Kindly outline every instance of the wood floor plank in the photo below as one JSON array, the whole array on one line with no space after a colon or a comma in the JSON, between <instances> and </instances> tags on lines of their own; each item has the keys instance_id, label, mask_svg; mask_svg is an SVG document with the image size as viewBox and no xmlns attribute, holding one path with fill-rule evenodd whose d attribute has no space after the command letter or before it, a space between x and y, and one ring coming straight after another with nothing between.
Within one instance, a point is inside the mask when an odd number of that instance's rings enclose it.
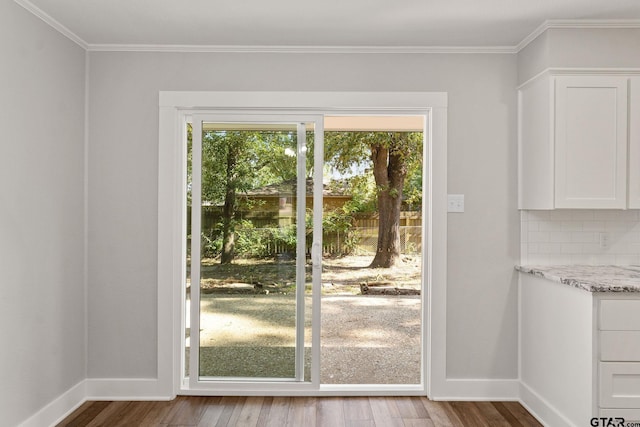
<instances>
[{"instance_id":1,"label":"wood floor plank","mask_svg":"<svg viewBox=\"0 0 640 427\"><path fill-rule=\"evenodd\" d=\"M229 413L229 416L225 424L221 424L222 418L217 422L216 427L235 426L239 420L242 409L248 397L237 397L233 402L227 405L231 411L227 412L227 408L225 408L225 412L222 414Z\"/></svg>"},{"instance_id":2,"label":"wood floor plank","mask_svg":"<svg viewBox=\"0 0 640 427\"><path fill-rule=\"evenodd\" d=\"M180 402L172 408L163 421L163 422L169 426L182 425L189 425L196 426L207 408L208 397L202 396L193 396L189 397L185 396L179 396Z\"/></svg>"},{"instance_id":3,"label":"wood floor plank","mask_svg":"<svg viewBox=\"0 0 640 427\"><path fill-rule=\"evenodd\" d=\"M451 423L454 427L465 427L465 426L462 420L454 409L451 404L451 402L442 402L442 407L445 411Z\"/></svg>"},{"instance_id":4,"label":"wood floor plank","mask_svg":"<svg viewBox=\"0 0 640 427\"><path fill-rule=\"evenodd\" d=\"M119 422L122 414L126 412L126 408L134 403L129 401L113 401L92 420L85 425L88 427L97 427L110 426Z\"/></svg>"},{"instance_id":5,"label":"wood floor plank","mask_svg":"<svg viewBox=\"0 0 640 427\"><path fill-rule=\"evenodd\" d=\"M430 419L430 416L424 405L421 401L419 397L412 397L410 400L414 407L419 419Z\"/></svg>"},{"instance_id":6,"label":"wood floor plank","mask_svg":"<svg viewBox=\"0 0 640 427\"><path fill-rule=\"evenodd\" d=\"M428 414L426 410L422 404L418 407L414 403L415 398L409 397L395 397L394 400L398 409L401 418L407 418L411 419L422 418L427 419L429 418Z\"/></svg>"},{"instance_id":7,"label":"wood floor plank","mask_svg":"<svg viewBox=\"0 0 640 427\"><path fill-rule=\"evenodd\" d=\"M167 412L166 410L164 417L159 421L163 424L168 425L172 419L176 418L177 414L182 411L183 406L190 400L188 396L177 396L173 401L173 403ZM193 396L194 400L197 396Z\"/></svg>"},{"instance_id":8,"label":"wood floor plank","mask_svg":"<svg viewBox=\"0 0 640 427\"><path fill-rule=\"evenodd\" d=\"M520 403L516 402L503 402L503 404L515 417L523 426L530 427L540 427L543 425L536 420Z\"/></svg>"},{"instance_id":9,"label":"wood floor plank","mask_svg":"<svg viewBox=\"0 0 640 427\"><path fill-rule=\"evenodd\" d=\"M402 417L395 398L385 397L387 406L389 408L390 416L393 418L399 418L401 419Z\"/></svg>"},{"instance_id":10,"label":"wood floor plank","mask_svg":"<svg viewBox=\"0 0 640 427\"><path fill-rule=\"evenodd\" d=\"M286 423L286 426L293 427L303 426L308 427L313 427L316 425L317 407L317 398L313 397L301 397L297 398L291 399L289 410Z\"/></svg>"},{"instance_id":11,"label":"wood floor plank","mask_svg":"<svg viewBox=\"0 0 640 427\"><path fill-rule=\"evenodd\" d=\"M317 410L317 426L324 426L341 427L345 426L343 398L329 397L327 398L323 398L319 400Z\"/></svg>"},{"instance_id":12,"label":"wood floor plank","mask_svg":"<svg viewBox=\"0 0 640 427\"><path fill-rule=\"evenodd\" d=\"M318 399L315 397L307 397L305 403L304 412L305 410L304 426L315 427L317 419L317 411Z\"/></svg>"},{"instance_id":13,"label":"wood floor plank","mask_svg":"<svg viewBox=\"0 0 640 427\"><path fill-rule=\"evenodd\" d=\"M363 420L373 420L373 416L368 397L352 397L344 399L344 412L345 422L349 423L350 421Z\"/></svg>"},{"instance_id":14,"label":"wood floor plank","mask_svg":"<svg viewBox=\"0 0 640 427\"><path fill-rule=\"evenodd\" d=\"M427 419L423 418L416 419L406 418L408 419L403 419L403 423L405 427L435 427L435 425L431 419Z\"/></svg>"},{"instance_id":15,"label":"wood floor plank","mask_svg":"<svg viewBox=\"0 0 640 427\"><path fill-rule=\"evenodd\" d=\"M208 399L209 400L206 408L202 416L197 425L199 427L209 427L217 425L225 409L225 405L222 401L222 397L213 397Z\"/></svg>"},{"instance_id":16,"label":"wood floor plank","mask_svg":"<svg viewBox=\"0 0 640 427\"><path fill-rule=\"evenodd\" d=\"M345 420L345 426L348 427L376 427L375 421L371 420Z\"/></svg>"},{"instance_id":17,"label":"wood floor plank","mask_svg":"<svg viewBox=\"0 0 640 427\"><path fill-rule=\"evenodd\" d=\"M502 402L491 402L494 407L503 417L509 424L510 426L519 427L524 427L522 423L510 412Z\"/></svg>"},{"instance_id":18,"label":"wood floor plank","mask_svg":"<svg viewBox=\"0 0 640 427\"><path fill-rule=\"evenodd\" d=\"M265 397L263 403L258 420L256 424L259 427L265 427L267 423L271 408L273 400L273 397L269 396Z\"/></svg>"},{"instance_id":19,"label":"wood floor plank","mask_svg":"<svg viewBox=\"0 0 640 427\"><path fill-rule=\"evenodd\" d=\"M164 420L173 407L179 403L178 399L174 399L170 401L156 401L150 402L151 404L149 410L145 416L141 419L139 427L156 427L162 425L163 420Z\"/></svg>"},{"instance_id":20,"label":"wood floor plank","mask_svg":"<svg viewBox=\"0 0 640 427\"><path fill-rule=\"evenodd\" d=\"M432 401L425 397L420 397L420 402L425 408L429 416L433 423L437 427L452 427L453 425L447 413L443 407L442 402L436 402Z\"/></svg>"},{"instance_id":21,"label":"wood floor plank","mask_svg":"<svg viewBox=\"0 0 640 427\"><path fill-rule=\"evenodd\" d=\"M473 403L469 404L469 402L451 402L450 404L453 409L459 417L463 424L468 427L492 427L483 419L482 415L477 407Z\"/></svg>"},{"instance_id":22,"label":"wood floor plank","mask_svg":"<svg viewBox=\"0 0 640 427\"><path fill-rule=\"evenodd\" d=\"M391 412L387 403L388 398L382 397L369 397L369 403L371 407L373 419L376 425L377 426L404 427L404 424L401 418L397 417L392 417Z\"/></svg>"},{"instance_id":23,"label":"wood floor plank","mask_svg":"<svg viewBox=\"0 0 640 427\"><path fill-rule=\"evenodd\" d=\"M111 403L107 401L90 401L84 403L79 407L63 421L59 423L56 427L84 427Z\"/></svg>"},{"instance_id":24,"label":"wood floor plank","mask_svg":"<svg viewBox=\"0 0 640 427\"><path fill-rule=\"evenodd\" d=\"M238 419L235 425L239 427L256 427L260 416L261 410L263 406L264 401L264 397L258 396L253 396L247 398L243 406Z\"/></svg>"},{"instance_id":25,"label":"wood floor plank","mask_svg":"<svg viewBox=\"0 0 640 427\"><path fill-rule=\"evenodd\" d=\"M136 402L128 406L127 407L124 413L120 414L120 420L110 420L110 427L128 427L132 425L141 425L143 420L151 410L154 402L146 401L142 401L140 402Z\"/></svg>"},{"instance_id":26,"label":"wood floor plank","mask_svg":"<svg viewBox=\"0 0 640 427\"><path fill-rule=\"evenodd\" d=\"M475 406L479 409L484 418L489 425L497 427L510 427L512 426L508 420L504 418L504 417L491 402L485 401L487 402L474 402Z\"/></svg>"},{"instance_id":27,"label":"wood floor plank","mask_svg":"<svg viewBox=\"0 0 640 427\"><path fill-rule=\"evenodd\" d=\"M221 398L219 403L222 408L222 410L216 422L215 427L226 427L230 425L229 422L235 410L236 406L240 406L244 403L245 397L225 396ZM206 427L212 427L211 423Z\"/></svg>"},{"instance_id":28,"label":"wood floor plank","mask_svg":"<svg viewBox=\"0 0 640 427\"><path fill-rule=\"evenodd\" d=\"M288 426L293 427L442 427L541 427L540 423L517 402L433 402L424 397L215 397L180 396L172 401L133 402L129 401L101 402L85 402L56 427L117 427L121 426L150 427L231 427L239 426L246 427Z\"/></svg>"},{"instance_id":29,"label":"wood floor plank","mask_svg":"<svg viewBox=\"0 0 640 427\"><path fill-rule=\"evenodd\" d=\"M266 426L269 427L281 427L286 425L289 409L291 402L292 397L282 397L274 397L271 405L271 409L269 415Z\"/></svg>"}]
</instances>

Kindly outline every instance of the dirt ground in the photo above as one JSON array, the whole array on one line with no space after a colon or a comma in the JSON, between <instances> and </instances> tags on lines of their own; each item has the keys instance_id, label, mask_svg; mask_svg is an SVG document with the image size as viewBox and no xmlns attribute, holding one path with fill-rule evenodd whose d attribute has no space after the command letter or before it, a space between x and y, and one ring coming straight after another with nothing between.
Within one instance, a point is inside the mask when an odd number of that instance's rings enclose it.
<instances>
[{"instance_id":1,"label":"dirt ground","mask_svg":"<svg viewBox=\"0 0 640 427\"><path fill-rule=\"evenodd\" d=\"M417 259L408 258L398 267L391 269L367 269L371 257L347 257L323 261L321 333L321 382L327 384L416 384L420 382L420 323L421 305L419 296L387 296L359 295L359 284L363 282L393 282L394 286L420 289L420 266ZM239 263L233 266L204 266L203 276L205 283L201 300L200 340L201 344L201 376L265 377L291 378L294 374L295 319L294 264L256 263ZM311 290L308 284L305 308L305 364L310 367L311 323ZM305 376L308 381L310 374L307 369Z\"/></svg>"},{"instance_id":2,"label":"dirt ground","mask_svg":"<svg viewBox=\"0 0 640 427\"><path fill-rule=\"evenodd\" d=\"M246 260L240 259L231 264L221 266L217 260L204 260L201 269L201 288L204 293L222 292L231 293L238 293L253 289L258 293L265 291L281 293L287 293L295 291L295 262L291 260L275 262L271 260ZM391 283L398 288L407 288L420 289L421 267L419 256L403 256L400 265L390 268L367 268L372 259L372 255L362 256L363 255L334 258L323 258L323 269L322 274L323 294L350 294L359 293L361 283ZM305 281L309 292L311 283L311 266L307 264Z\"/></svg>"}]
</instances>

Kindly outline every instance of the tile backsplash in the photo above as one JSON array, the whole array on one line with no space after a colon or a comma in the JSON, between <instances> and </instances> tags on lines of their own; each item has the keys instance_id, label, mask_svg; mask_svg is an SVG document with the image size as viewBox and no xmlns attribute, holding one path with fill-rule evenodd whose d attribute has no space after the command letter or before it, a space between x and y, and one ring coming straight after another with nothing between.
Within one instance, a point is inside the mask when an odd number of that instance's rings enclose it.
<instances>
[{"instance_id":1,"label":"tile backsplash","mask_svg":"<svg viewBox=\"0 0 640 427\"><path fill-rule=\"evenodd\" d=\"M540 264L544 265L557 264L619 265L640 264L640 210L553 210L551 211L521 211L521 264L526 265Z\"/></svg>"}]
</instances>

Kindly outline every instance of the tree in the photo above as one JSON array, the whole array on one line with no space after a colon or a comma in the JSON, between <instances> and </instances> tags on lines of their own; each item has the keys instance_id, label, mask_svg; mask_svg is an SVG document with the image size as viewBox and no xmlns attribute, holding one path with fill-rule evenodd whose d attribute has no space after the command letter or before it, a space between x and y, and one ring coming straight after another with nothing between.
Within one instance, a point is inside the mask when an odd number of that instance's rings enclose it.
<instances>
[{"instance_id":1,"label":"tree","mask_svg":"<svg viewBox=\"0 0 640 427\"><path fill-rule=\"evenodd\" d=\"M238 206L239 202L238 193L245 193L249 190L284 181L296 176L296 159L287 154L287 148L295 150L296 142L295 133L287 131L204 130L202 141L202 200L217 205L222 204L222 237L221 264L231 263L235 256L235 244Z\"/></svg>"},{"instance_id":2,"label":"tree","mask_svg":"<svg viewBox=\"0 0 640 427\"><path fill-rule=\"evenodd\" d=\"M237 207L237 203L236 192L242 188L242 176L238 173L238 158L240 153L246 144L247 139L239 137L236 133L236 138L225 138L226 158L224 189L225 192L222 219L222 229L223 243L221 255L221 264L227 264L232 262L235 254L235 219Z\"/></svg>"},{"instance_id":3,"label":"tree","mask_svg":"<svg viewBox=\"0 0 640 427\"><path fill-rule=\"evenodd\" d=\"M376 253L369 267L374 268L380 267L387 268L394 266L400 259L400 215L406 178L409 171L421 171L420 167L415 167L416 162L422 162L422 133L414 132L328 132L325 136L325 159L343 174L352 170L354 164L361 169L371 166L376 185L377 209L379 215Z\"/></svg>"}]
</instances>

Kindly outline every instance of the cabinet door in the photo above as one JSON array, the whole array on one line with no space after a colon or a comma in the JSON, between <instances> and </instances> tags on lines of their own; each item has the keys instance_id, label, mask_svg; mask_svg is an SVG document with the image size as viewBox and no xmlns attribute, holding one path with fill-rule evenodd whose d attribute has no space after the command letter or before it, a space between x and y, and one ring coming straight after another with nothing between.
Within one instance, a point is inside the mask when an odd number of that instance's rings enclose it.
<instances>
[{"instance_id":1,"label":"cabinet door","mask_svg":"<svg viewBox=\"0 0 640 427\"><path fill-rule=\"evenodd\" d=\"M630 79L630 97L629 101L630 105L629 112L629 196L629 208L634 209L640 209L640 76L635 76Z\"/></svg>"},{"instance_id":2,"label":"cabinet door","mask_svg":"<svg viewBox=\"0 0 640 427\"><path fill-rule=\"evenodd\" d=\"M623 362L623 363L600 362L599 366L600 380L600 391L599 395L601 408L630 408L640 409L640 363Z\"/></svg>"},{"instance_id":3,"label":"cabinet door","mask_svg":"<svg viewBox=\"0 0 640 427\"><path fill-rule=\"evenodd\" d=\"M555 208L626 208L627 154L627 77L605 76L564 76L556 78L555 105Z\"/></svg>"}]
</instances>

